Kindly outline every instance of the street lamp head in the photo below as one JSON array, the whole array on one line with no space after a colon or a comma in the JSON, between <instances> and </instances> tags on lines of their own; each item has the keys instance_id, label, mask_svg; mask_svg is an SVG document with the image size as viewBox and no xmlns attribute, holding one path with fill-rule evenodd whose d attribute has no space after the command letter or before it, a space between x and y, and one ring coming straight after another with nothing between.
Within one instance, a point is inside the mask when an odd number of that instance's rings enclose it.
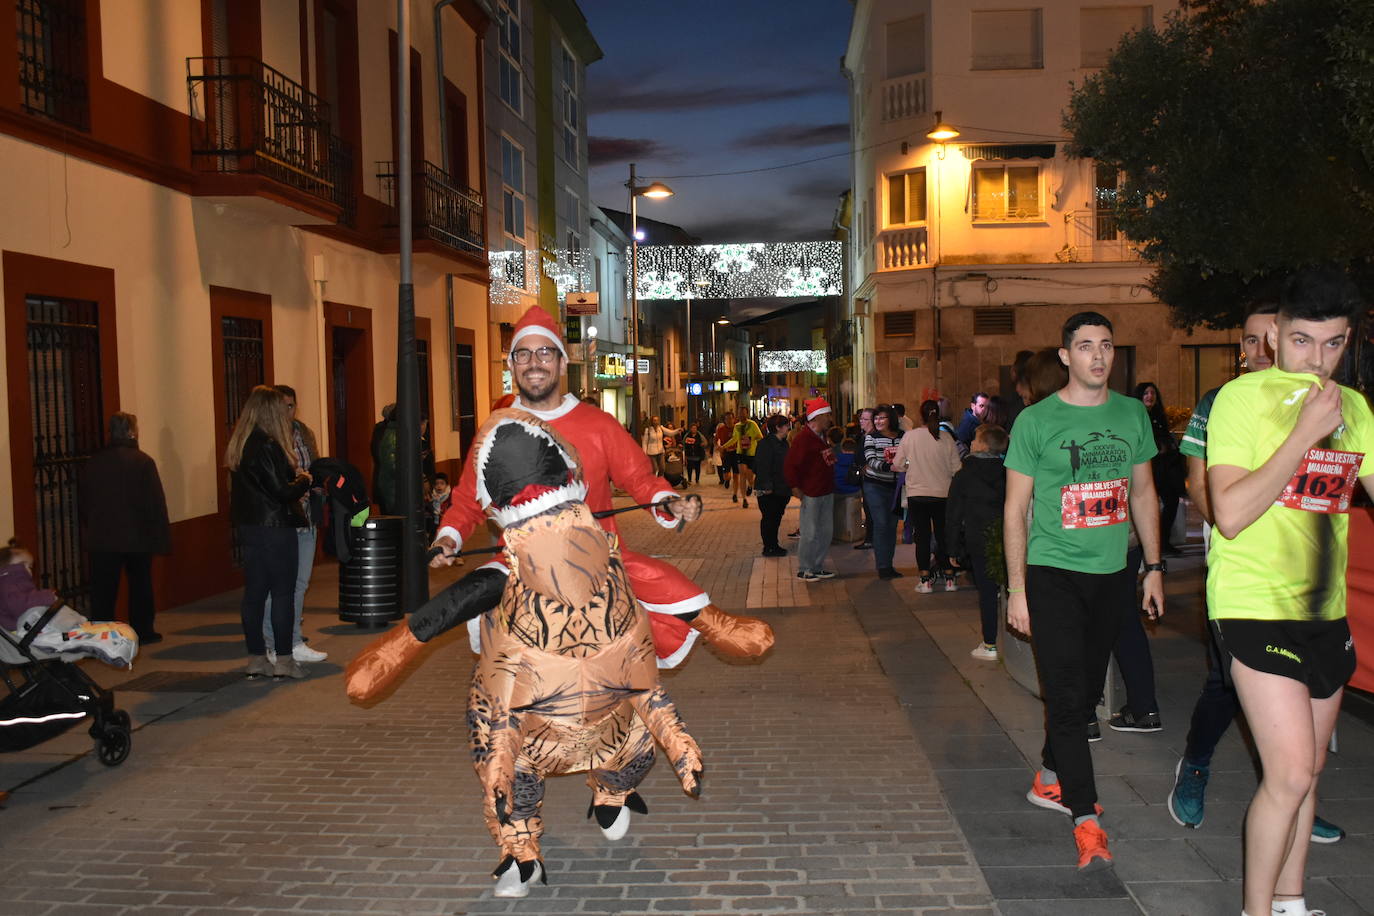
<instances>
[{"instance_id":1,"label":"street lamp head","mask_svg":"<svg viewBox=\"0 0 1374 916\"><path fill-rule=\"evenodd\" d=\"M942 143L960 136L960 131L943 121L942 111L935 111L936 123L934 127L926 134L927 138Z\"/></svg>"},{"instance_id":2,"label":"street lamp head","mask_svg":"<svg viewBox=\"0 0 1374 916\"><path fill-rule=\"evenodd\" d=\"M730 324L729 319L723 317L716 320L716 325L726 325Z\"/></svg>"},{"instance_id":3,"label":"street lamp head","mask_svg":"<svg viewBox=\"0 0 1374 916\"><path fill-rule=\"evenodd\" d=\"M646 237L644 229L635 229L634 236L635 240L640 241L644 241L645 237Z\"/></svg>"},{"instance_id":4,"label":"street lamp head","mask_svg":"<svg viewBox=\"0 0 1374 916\"><path fill-rule=\"evenodd\" d=\"M641 188L635 188L633 193L653 199L661 199L673 196L674 192L667 186L660 182L653 182L648 185Z\"/></svg>"},{"instance_id":5,"label":"street lamp head","mask_svg":"<svg viewBox=\"0 0 1374 916\"><path fill-rule=\"evenodd\" d=\"M706 288L710 286L711 282L710 279L698 277L693 282L694 285L700 288Z\"/></svg>"}]
</instances>

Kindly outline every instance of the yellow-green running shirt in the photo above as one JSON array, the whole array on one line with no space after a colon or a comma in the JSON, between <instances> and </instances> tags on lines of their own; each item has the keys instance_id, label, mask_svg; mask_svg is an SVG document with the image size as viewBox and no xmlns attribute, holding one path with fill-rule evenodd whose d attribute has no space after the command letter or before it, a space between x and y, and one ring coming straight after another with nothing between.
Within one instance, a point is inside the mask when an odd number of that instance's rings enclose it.
<instances>
[{"instance_id":1,"label":"yellow-green running shirt","mask_svg":"<svg viewBox=\"0 0 1374 916\"><path fill-rule=\"evenodd\" d=\"M1208 563L1207 598L1211 619L1308 620L1338 620L1345 617L1348 514L1329 510L1347 506L1360 478L1374 472L1374 417L1363 395L1341 385L1342 428L1307 453L1279 500L1232 540L1214 528ZM1306 373L1288 373L1274 367L1239 377L1220 388L1207 423L1207 465L1229 465L1251 471L1261 466L1274 454L1294 428L1306 396L1316 377Z\"/></svg>"}]
</instances>

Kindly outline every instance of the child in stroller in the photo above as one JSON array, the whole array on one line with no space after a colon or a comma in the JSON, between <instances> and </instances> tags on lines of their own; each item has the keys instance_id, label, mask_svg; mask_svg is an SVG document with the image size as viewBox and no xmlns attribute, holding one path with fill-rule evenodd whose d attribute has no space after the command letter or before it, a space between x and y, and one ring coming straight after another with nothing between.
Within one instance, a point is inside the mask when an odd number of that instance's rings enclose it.
<instances>
[{"instance_id":1,"label":"child in stroller","mask_svg":"<svg viewBox=\"0 0 1374 916\"><path fill-rule=\"evenodd\" d=\"M94 720L90 730L101 762L111 766L124 762L131 745L131 723L126 711L114 709L112 692L102 689L73 663L81 657L94 657L120 668L129 668L138 649L137 635L124 623L92 623L63 604L54 591L38 589L32 579L33 556L12 540L0 553L0 678L10 692L0 700L0 751L24 750L59 734L89 715Z\"/></svg>"},{"instance_id":2,"label":"child in stroller","mask_svg":"<svg viewBox=\"0 0 1374 916\"><path fill-rule=\"evenodd\" d=\"M686 488L687 484L685 476L684 451L678 436L664 436L664 477L674 488Z\"/></svg>"}]
</instances>

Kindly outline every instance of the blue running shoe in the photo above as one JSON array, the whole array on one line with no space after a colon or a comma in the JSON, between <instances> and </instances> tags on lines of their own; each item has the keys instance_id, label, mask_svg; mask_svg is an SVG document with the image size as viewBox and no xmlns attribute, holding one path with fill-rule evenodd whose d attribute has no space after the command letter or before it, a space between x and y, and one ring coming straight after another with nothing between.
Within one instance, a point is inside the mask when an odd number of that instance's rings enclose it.
<instances>
[{"instance_id":1,"label":"blue running shoe","mask_svg":"<svg viewBox=\"0 0 1374 916\"><path fill-rule=\"evenodd\" d=\"M1176 766L1175 783L1168 797L1168 809L1171 816L1179 825L1190 828L1200 827L1204 817L1204 796L1209 774L1209 768L1193 766L1181 758Z\"/></svg>"},{"instance_id":2,"label":"blue running shoe","mask_svg":"<svg viewBox=\"0 0 1374 916\"><path fill-rule=\"evenodd\" d=\"M1321 844L1334 844L1345 838L1346 832L1341 828L1319 817L1314 817L1311 833L1311 842Z\"/></svg>"}]
</instances>

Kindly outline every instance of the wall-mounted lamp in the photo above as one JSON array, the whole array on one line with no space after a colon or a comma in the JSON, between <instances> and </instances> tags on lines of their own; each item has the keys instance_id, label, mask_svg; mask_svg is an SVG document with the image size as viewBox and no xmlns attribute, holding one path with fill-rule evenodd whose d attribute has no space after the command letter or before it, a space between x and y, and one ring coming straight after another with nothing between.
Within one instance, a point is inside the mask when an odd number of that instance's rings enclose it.
<instances>
[{"instance_id":1,"label":"wall-mounted lamp","mask_svg":"<svg viewBox=\"0 0 1374 916\"><path fill-rule=\"evenodd\" d=\"M945 145L947 141L957 138L961 134L957 129L943 120L942 111L936 110L935 115L936 122L933 128L926 134L927 138L938 143L937 155L938 159L944 159L946 151Z\"/></svg>"}]
</instances>

